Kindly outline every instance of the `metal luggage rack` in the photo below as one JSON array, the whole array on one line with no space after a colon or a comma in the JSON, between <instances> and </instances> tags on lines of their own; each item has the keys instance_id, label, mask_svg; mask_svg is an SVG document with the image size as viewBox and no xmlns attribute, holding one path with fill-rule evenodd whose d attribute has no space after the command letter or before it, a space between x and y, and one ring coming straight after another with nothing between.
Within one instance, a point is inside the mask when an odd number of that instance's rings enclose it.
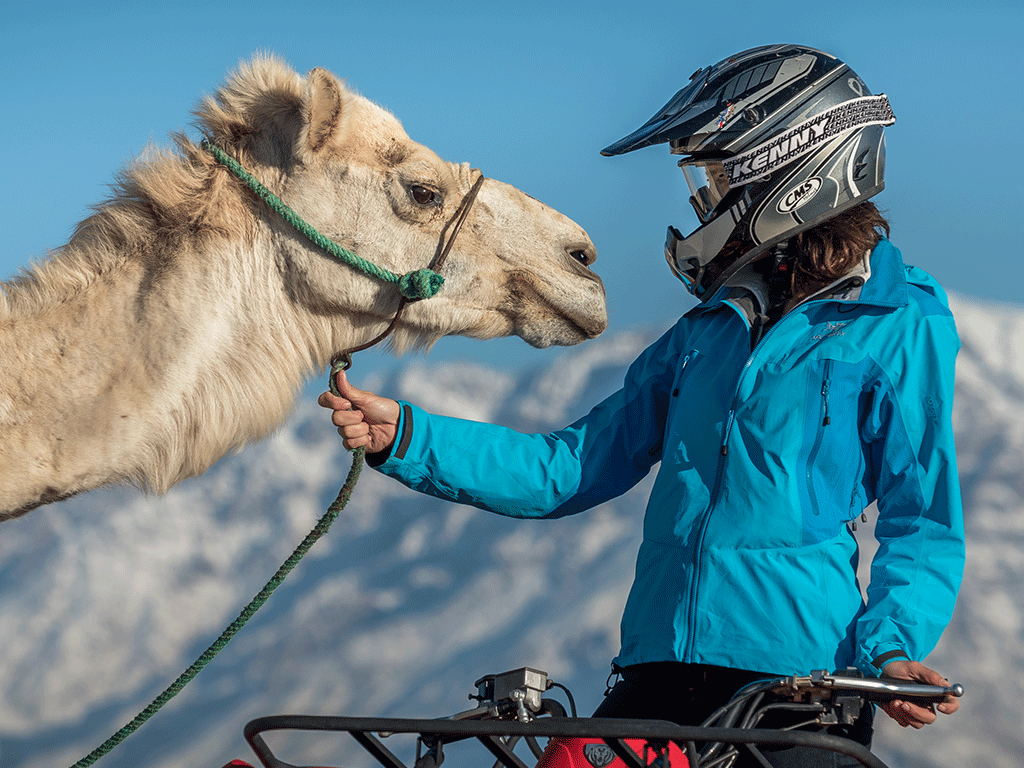
<instances>
[{"instance_id":1,"label":"metal luggage rack","mask_svg":"<svg viewBox=\"0 0 1024 768\"><path fill-rule=\"evenodd\" d=\"M277 759L262 736L273 731L297 731L347 733L384 768L439 768L445 758L445 746L475 738L495 760L495 768L533 768L543 752L538 738L562 737L601 740L629 768L650 768L653 756L665 768L729 768L742 750L748 750L763 762L758 746L801 745L846 755L867 768L887 768L886 764L859 743L823 732L756 728L764 712L781 708L808 714L804 725L826 726L852 722L866 701L878 702L898 698L932 702L964 694L960 685L944 688L883 679L864 678L853 673L831 674L823 672L768 680L746 687L702 726L680 726L668 721L576 718L574 701L566 689L573 712L569 717L561 703L541 695L559 684L551 682L544 673L528 667L485 677L477 681L479 706L441 719L418 719L285 715L257 718L246 725L244 736L265 768L305 768ZM383 742L399 734L416 735L416 752L410 762L403 761ZM670 766L668 744L674 743L686 758L685 765ZM642 757L627 743L627 739L643 739L647 744ZM514 751L520 742L526 743L533 758L520 756ZM729 723L731 727L719 727L715 723Z\"/></svg>"}]
</instances>

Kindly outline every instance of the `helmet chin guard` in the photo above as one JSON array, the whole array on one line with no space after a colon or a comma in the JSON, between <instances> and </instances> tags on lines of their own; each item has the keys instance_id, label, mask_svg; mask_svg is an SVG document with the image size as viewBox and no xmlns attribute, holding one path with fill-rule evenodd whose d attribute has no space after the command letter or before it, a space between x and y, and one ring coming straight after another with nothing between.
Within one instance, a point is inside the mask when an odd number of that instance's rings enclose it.
<instances>
[{"instance_id":1,"label":"helmet chin guard","mask_svg":"<svg viewBox=\"0 0 1024 768\"><path fill-rule=\"evenodd\" d=\"M679 162L691 191L690 201L702 225L685 238L675 227L669 227L665 253L672 270L699 300L707 300L738 271L780 243L876 195L884 186L884 127L896 121L885 95L873 96L849 66L822 51L795 45L774 45L744 51L696 73L688 84L641 128L601 152L612 156L659 143L669 143L672 153L686 156Z\"/></svg>"}]
</instances>

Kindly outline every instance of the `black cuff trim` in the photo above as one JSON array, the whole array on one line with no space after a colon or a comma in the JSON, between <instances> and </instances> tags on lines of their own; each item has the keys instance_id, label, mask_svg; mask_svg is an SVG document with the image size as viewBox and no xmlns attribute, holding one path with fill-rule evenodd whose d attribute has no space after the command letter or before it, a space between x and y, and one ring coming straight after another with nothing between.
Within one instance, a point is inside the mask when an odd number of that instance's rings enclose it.
<instances>
[{"instance_id":1,"label":"black cuff trim","mask_svg":"<svg viewBox=\"0 0 1024 768\"><path fill-rule=\"evenodd\" d=\"M403 432L394 453L394 457L400 460L404 459L410 444L412 435L412 408L407 404L403 404Z\"/></svg>"},{"instance_id":2,"label":"black cuff trim","mask_svg":"<svg viewBox=\"0 0 1024 768\"><path fill-rule=\"evenodd\" d=\"M365 454L365 458L366 464L373 468L379 467L385 463L389 457L389 452L385 450L377 452Z\"/></svg>"},{"instance_id":3,"label":"black cuff trim","mask_svg":"<svg viewBox=\"0 0 1024 768\"><path fill-rule=\"evenodd\" d=\"M896 650L884 653L883 653L872 661L872 665L876 668L881 671L887 662L897 658L903 658L909 660L909 656L902 650Z\"/></svg>"}]
</instances>

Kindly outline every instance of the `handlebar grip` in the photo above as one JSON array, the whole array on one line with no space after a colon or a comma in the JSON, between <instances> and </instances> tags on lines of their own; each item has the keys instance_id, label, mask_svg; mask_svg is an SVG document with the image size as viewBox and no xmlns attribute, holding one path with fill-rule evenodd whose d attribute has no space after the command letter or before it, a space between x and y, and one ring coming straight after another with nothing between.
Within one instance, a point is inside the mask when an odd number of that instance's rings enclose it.
<instances>
[{"instance_id":1,"label":"handlebar grip","mask_svg":"<svg viewBox=\"0 0 1024 768\"><path fill-rule=\"evenodd\" d=\"M961 697L964 693L964 687L960 684L953 684L948 687L914 683L899 679L879 677L888 690L901 697L931 699L941 699L947 696Z\"/></svg>"},{"instance_id":2,"label":"handlebar grip","mask_svg":"<svg viewBox=\"0 0 1024 768\"><path fill-rule=\"evenodd\" d=\"M874 679L845 677L840 675L826 677L829 687L864 692L870 699L883 700L898 698L939 701L948 696L961 697L964 693L964 687L960 684L953 684L947 687L910 682L902 679L882 677Z\"/></svg>"}]
</instances>

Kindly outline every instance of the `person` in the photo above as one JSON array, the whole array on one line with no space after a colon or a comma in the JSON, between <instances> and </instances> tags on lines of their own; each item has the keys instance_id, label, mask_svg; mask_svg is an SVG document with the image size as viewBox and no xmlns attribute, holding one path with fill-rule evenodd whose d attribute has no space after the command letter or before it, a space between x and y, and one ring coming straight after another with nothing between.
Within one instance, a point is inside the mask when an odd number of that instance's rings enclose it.
<instances>
[{"instance_id":1,"label":"person","mask_svg":"<svg viewBox=\"0 0 1024 768\"><path fill-rule=\"evenodd\" d=\"M594 716L665 719L696 726L735 691L757 678L855 667L864 673L948 686L941 674L923 664L951 617L964 565L963 525L951 422L957 332L942 288L922 269L905 265L872 198L884 185L884 128L896 121L885 95L873 95L848 65L833 56L801 45L772 45L744 51L699 71L649 122L602 152L613 156L665 142L678 155L700 226L687 237L670 226L665 251L671 269L700 302L630 365L622 388L574 424L549 434L523 434L503 427L444 417L354 387L339 374L340 397L325 392L320 398L349 448L365 446L371 466L421 492L518 518L555 518L580 512L626 492L661 462L648 503L634 581L622 618L620 651L612 665L620 675ZM859 548L850 527L874 501L878 541L865 601L855 574ZM894 700L881 708L901 726L920 728L959 707L951 696L935 707ZM795 748L766 753L771 765L833 765L831 753ZM840 733L870 746L872 711Z\"/></svg>"}]
</instances>

